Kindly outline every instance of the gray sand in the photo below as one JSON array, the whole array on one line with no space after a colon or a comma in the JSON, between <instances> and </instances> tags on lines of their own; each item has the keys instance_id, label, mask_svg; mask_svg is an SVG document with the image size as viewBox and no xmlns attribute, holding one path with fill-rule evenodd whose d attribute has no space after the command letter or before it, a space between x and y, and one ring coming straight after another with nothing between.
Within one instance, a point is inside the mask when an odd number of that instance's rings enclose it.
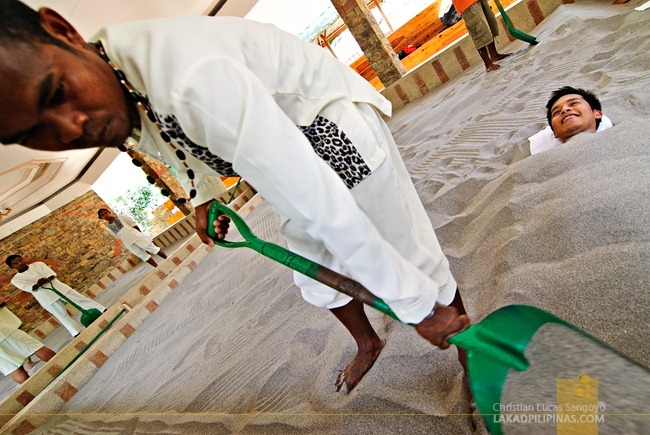
<instances>
[{"instance_id":1,"label":"gray sand","mask_svg":"<svg viewBox=\"0 0 650 435\"><path fill-rule=\"evenodd\" d=\"M614 7L607 2L564 5L534 31L541 43L532 49L517 41L507 48L516 53L502 63L501 71L488 74L478 65L417 102L396 113L389 123L450 262L472 320L478 321L501 306L517 303L534 305L562 317L647 368L650 363L648 350L650 235L650 177L648 149L650 102L650 14L631 11L640 1ZM289 271L250 251L216 249L181 286L176 289L96 374L39 433L407 433L463 434L473 432L460 368L455 350L435 351L410 328L371 311L371 320L388 344L372 370L350 395L334 393L335 375L355 353L352 341L330 313L303 302ZM580 135L558 149L530 157L526 138L545 126L544 105L551 91L566 84L595 90L616 127L602 133ZM263 207L248 218L252 228L261 237L278 243L277 216Z\"/></svg>"},{"instance_id":2,"label":"gray sand","mask_svg":"<svg viewBox=\"0 0 650 435\"><path fill-rule=\"evenodd\" d=\"M607 347L584 335L563 325L552 323L543 325L533 337L526 350L525 354L531 366L523 372L511 370L504 386L500 403L504 405L521 405L522 411L509 413L531 415L565 413L569 414L573 411L602 415L603 420L599 427L600 433L639 434L650 432L650 371L631 362ZM503 425L507 434L542 434L555 431L555 424L552 420L547 423L521 424L509 423ZM575 390L558 399L557 384L557 380L575 380ZM586 394L591 394L592 400L583 400Z\"/></svg>"}]
</instances>

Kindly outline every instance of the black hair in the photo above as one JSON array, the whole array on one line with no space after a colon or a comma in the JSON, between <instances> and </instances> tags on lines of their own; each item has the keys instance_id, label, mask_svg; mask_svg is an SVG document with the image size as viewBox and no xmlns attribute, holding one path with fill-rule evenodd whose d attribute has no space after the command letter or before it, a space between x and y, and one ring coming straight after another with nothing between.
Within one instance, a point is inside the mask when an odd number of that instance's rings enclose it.
<instances>
[{"instance_id":1,"label":"black hair","mask_svg":"<svg viewBox=\"0 0 650 435\"><path fill-rule=\"evenodd\" d=\"M53 44L65 49L70 50L68 45L53 36L43 28L40 21L38 12L18 0L0 0L0 44L8 47L17 42L32 44L38 43Z\"/></svg>"},{"instance_id":2,"label":"black hair","mask_svg":"<svg viewBox=\"0 0 650 435\"><path fill-rule=\"evenodd\" d=\"M105 208L100 208L97 213L98 213L98 217L100 217L100 215L101 211L105 211L110 213L110 210L109 210Z\"/></svg>"},{"instance_id":3,"label":"black hair","mask_svg":"<svg viewBox=\"0 0 650 435\"><path fill-rule=\"evenodd\" d=\"M5 262L7 266L11 267L11 263L14 259L18 258L22 258L22 256L21 255L13 254L15 255L11 255L6 258Z\"/></svg>"},{"instance_id":4,"label":"black hair","mask_svg":"<svg viewBox=\"0 0 650 435\"><path fill-rule=\"evenodd\" d=\"M553 128L551 122L552 117L551 112L553 105L563 96L571 94L576 94L581 96L590 106L592 110L597 110L601 111L601 104L599 100L593 92L585 90L581 88L574 88L569 86L565 86L553 92L549 100L546 105L547 113L547 120L550 127ZM599 125L601 120L596 118L596 129Z\"/></svg>"}]
</instances>

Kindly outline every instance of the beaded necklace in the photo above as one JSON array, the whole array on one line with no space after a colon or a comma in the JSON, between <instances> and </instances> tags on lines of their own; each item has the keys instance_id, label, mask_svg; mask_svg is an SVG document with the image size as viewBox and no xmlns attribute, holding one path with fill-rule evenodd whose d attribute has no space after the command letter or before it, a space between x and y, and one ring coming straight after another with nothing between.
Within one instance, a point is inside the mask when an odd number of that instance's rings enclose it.
<instances>
[{"instance_id":1,"label":"beaded necklace","mask_svg":"<svg viewBox=\"0 0 650 435\"><path fill-rule=\"evenodd\" d=\"M101 41L98 41L93 44L98 50L100 57L112 68L115 75L122 86L136 105L157 128L161 138L165 142L170 145L186 170L186 172L191 184L191 189L189 193L190 199L194 198L197 194L194 182L195 176L194 172L189 166L186 161L185 152L175 145L169 135L163 131L146 95L139 92L130 84L125 75L110 59L107 55ZM117 147L123 152L127 152L127 148L122 144ZM184 198L178 198L177 202L182 204L188 201ZM139 166L139 162L136 164L134 159L134 165ZM153 180L148 177L149 183ZM134 136L140 136L137 132Z\"/></svg>"}]
</instances>

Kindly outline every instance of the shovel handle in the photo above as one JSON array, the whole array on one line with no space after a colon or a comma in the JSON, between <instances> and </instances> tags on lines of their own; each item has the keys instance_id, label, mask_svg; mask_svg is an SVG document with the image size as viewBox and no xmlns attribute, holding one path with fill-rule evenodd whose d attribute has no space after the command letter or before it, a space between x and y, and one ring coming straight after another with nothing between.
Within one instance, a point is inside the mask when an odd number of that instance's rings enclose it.
<instances>
[{"instance_id":1,"label":"shovel handle","mask_svg":"<svg viewBox=\"0 0 650 435\"><path fill-rule=\"evenodd\" d=\"M356 281L278 245L263 240L254 235L244 220L233 210L218 201L213 201L209 207L207 233L211 237L216 245L227 248L248 247L269 258L292 269L376 309L398 320L400 320L383 300L375 296L367 289ZM235 225L244 239L244 242L233 242L217 238L213 222L222 214L227 215Z\"/></svg>"},{"instance_id":2,"label":"shovel handle","mask_svg":"<svg viewBox=\"0 0 650 435\"><path fill-rule=\"evenodd\" d=\"M506 25L508 31L511 35L513 37L528 43L535 46L538 42L534 36L525 33L516 29L510 20L499 0L495 0L495 3Z\"/></svg>"},{"instance_id":3,"label":"shovel handle","mask_svg":"<svg viewBox=\"0 0 650 435\"><path fill-rule=\"evenodd\" d=\"M84 311L81 307L72 301L70 299L54 288L54 286L50 281L49 283L50 287L41 286L41 288L53 291L56 294L70 304L79 311L83 313Z\"/></svg>"}]
</instances>

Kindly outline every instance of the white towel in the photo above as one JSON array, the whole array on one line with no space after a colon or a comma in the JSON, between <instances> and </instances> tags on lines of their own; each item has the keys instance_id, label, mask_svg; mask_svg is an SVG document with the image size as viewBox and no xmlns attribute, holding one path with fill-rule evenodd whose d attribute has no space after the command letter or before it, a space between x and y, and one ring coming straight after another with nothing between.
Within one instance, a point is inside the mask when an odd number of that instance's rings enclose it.
<instances>
[{"instance_id":1,"label":"white towel","mask_svg":"<svg viewBox=\"0 0 650 435\"><path fill-rule=\"evenodd\" d=\"M555 137L554 133L550 126L548 126L529 138L531 155L539 153L556 147L562 144L562 143L559 139ZM603 115L601 121L597 129L597 133L603 131L613 126L611 121L607 116Z\"/></svg>"}]
</instances>

